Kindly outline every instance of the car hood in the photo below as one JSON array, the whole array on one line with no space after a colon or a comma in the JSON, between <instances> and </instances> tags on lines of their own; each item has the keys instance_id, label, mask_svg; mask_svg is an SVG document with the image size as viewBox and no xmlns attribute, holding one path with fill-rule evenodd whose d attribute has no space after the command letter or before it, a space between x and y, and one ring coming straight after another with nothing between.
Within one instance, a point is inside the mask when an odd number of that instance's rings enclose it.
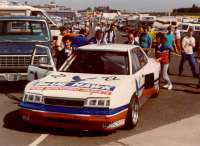
<instances>
[{"instance_id":1,"label":"car hood","mask_svg":"<svg viewBox=\"0 0 200 146\"><path fill-rule=\"evenodd\" d=\"M43 96L52 97L74 98L78 98L99 97L107 97L114 96L114 94L119 94L120 91L126 92L124 91L129 90L126 85L130 85L131 79L130 81L130 76L126 75L105 75L89 74L85 74L65 73L57 72L51 74L44 78L40 80L30 83L28 88L26 88L26 92L28 92L36 94L42 94Z\"/></svg>"}]
</instances>

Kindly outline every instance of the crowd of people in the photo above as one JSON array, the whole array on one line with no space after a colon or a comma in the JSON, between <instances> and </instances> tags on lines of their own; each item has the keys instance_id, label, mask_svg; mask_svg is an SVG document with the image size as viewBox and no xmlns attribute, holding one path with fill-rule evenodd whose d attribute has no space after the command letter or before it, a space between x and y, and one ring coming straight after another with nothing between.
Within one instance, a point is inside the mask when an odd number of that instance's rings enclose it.
<instances>
[{"instance_id":1,"label":"crowd of people","mask_svg":"<svg viewBox=\"0 0 200 146\"><path fill-rule=\"evenodd\" d=\"M171 90L173 86L169 76L170 73L169 68L171 60L171 52L175 52L177 54L181 55L181 60L179 66L179 74L181 77L183 70L184 62L188 61L190 66L193 77L199 78L199 80L197 87L199 90L200 86L200 50L199 48L197 58L196 60L194 51L196 41L193 35L193 30L190 28L187 33L187 35L183 37L177 27L173 28L169 26L166 33L159 32L154 37L151 32L151 28L146 25L141 28L133 31L129 31L127 35L126 34L127 40L123 44L137 45L141 47L148 54L153 51L155 52L155 56L161 64L162 71L162 75L163 79L166 83L163 87ZM103 44L116 43L117 36L115 24L106 25L106 24L100 25L102 24L97 23L95 29L94 27L95 33L93 37L89 38L90 30L89 28L81 28L79 34L73 32L70 27L63 27L65 26L60 27L60 35L55 39L53 41L54 54L56 59L57 64L57 68L60 68L65 61L76 48L89 44L99 44L97 45ZM199 73L197 73L196 62L199 64Z\"/></svg>"}]
</instances>

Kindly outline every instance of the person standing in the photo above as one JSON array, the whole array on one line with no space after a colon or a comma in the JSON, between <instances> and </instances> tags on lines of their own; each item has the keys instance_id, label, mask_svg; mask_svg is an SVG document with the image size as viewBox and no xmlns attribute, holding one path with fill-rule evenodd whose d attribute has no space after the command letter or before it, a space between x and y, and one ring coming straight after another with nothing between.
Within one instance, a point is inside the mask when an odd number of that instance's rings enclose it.
<instances>
[{"instance_id":1,"label":"person standing","mask_svg":"<svg viewBox=\"0 0 200 146\"><path fill-rule=\"evenodd\" d=\"M72 38L68 36L64 36L62 40L64 45L64 48L60 51L59 56L57 60L57 67L56 65L57 69L59 69L71 54L73 50L71 43L72 45Z\"/></svg>"},{"instance_id":2,"label":"person standing","mask_svg":"<svg viewBox=\"0 0 200 146\"><path fill-rule=\"evenodd\" d=\"M172 26L168 26L167 30L168 30L166 34L165 33L166 41L167 45L171 47L171 50L177 52L177 50L175 42L175 37L173 33ZM170 55L169 58L171 56L171 52L170 51Z\"/></svg>"},{"instance_id":3,"label":"person standing","mask_svg":"<svg viewBox=\"0 0 200 146\"><path fill-rule=\"evenodd\" d=\"M116 33L114 24L113 23L110 27L110 29L106 32L104 37L104 41L106 44L111 43L115 43L116 39Z\"/></svg>"},{"instance_id":4,"label":"person standing","mask_svg":"<svg viewBox=\"0 0 200 146\"><path fill-rule=\"evenodd\" d=\"M139 39L140 44L141 48L143 48L146 53L149 53L147 52L151 49L152 45L152 39L148 32L148 30L147 26L144 26L143 29L143 31L140 36Z\"/></svg>"},{"instance_id":5,"label":"person standing","mask_svg":"<svg viewBox=\"0 0 200 146\"><path fill-rule=\"evenodd\" d=\"M133 33L131 31L128 35L128 36L127 40L128 39L124 44L138 45L139 45L137 41L136 42L135 37Z\"/></svg>"},{"instance_id":6,"label":"person standing","mask_svg":"<svg viewBox=\"0 0 200 146\"><path fill-rule=\"evenodd\" d=\"M89 40L89 44L96 44L100 45L101 44L105 44L103 38L103 32L101 30L97 30L94 37L93 37Z\"/></svg>"},{"instance_id":7,"label":"person standing","mask_svg":"<svg viewBox=\"0 0 200 146\"><path fill-rule=\"evenodd\" d=\"M64 47L63 41L62 40L65 35L67 32L67 28L64 26L62 26L58 29L60 30L60 34L58 35L57 42L58 51L61 51Z\"/></svg>"},{"instance_id":8,"label":"person standing","mask_svg":"<svg viewBox=\"0 0 200 146\"><path fill-rule=\"evenodd\" d=\"M197 77L197 75L195 65L195 58L194 54L193 49L195 46L195 38L193 36L193 29L191 28L190 27L187 34L188 35L184 37L182 41L182 56L181 61L179 67L179 75L181 75L183 71L183 66L185 62L185 61L189 61L189 65L190 65L192 71L193 77Z\"/></svg>"},{"instance_id":9,"label":"person standing","mask_svg":"<svg viewBox=\"0 0 200 146\"><path fill-rule=\"evenodd\" d=\"M157 60L161 63L162 75L163 78L166 83L163 87L169 89L167 90L172 90L173 86L168 74L168 70L170 62L169 55L169 51L170 53L171 47L166 43L167 41L165 35L163 33L159 33L156 37L157 42L156 49L156 56Z\"/></svg>"},{"instance_id":10,"label":"person standing","mask_svg":"<svg viewBox=\"0 0 200 146\"><path fill-rule=\"evenodd\" d=\"M98 23L95 28L95 33L97 30L101 30L102 29L100 23Z\"/></svg>"},{"instance_id":11,"label":"person standing","mask_svg":"<svg viewBox=\"0 0 200 146\"><path fill-rule=\"evenodd\" d=\"M175 42L177 50L177 53L180 53L181 47L181 35L180 31L176 25L174 33L175 37Z\"/></svg>"}]
</instances>

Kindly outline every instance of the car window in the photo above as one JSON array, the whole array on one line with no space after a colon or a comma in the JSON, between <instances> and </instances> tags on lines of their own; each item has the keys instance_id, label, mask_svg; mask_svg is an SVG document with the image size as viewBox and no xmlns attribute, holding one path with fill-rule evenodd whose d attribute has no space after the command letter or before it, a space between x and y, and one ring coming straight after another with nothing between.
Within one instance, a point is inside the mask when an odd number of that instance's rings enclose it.
<instances>
[{"instance_id":1,"label":"car window","mask_svg":"<svg viewBox=\"0 0 200 146\"><path fill-rule=\"evenodd\" d=\"M182 30L187 30L189 26L187 25L182 25Z\"/></svg>"},{"instance_id":2,"label":"car window","mask_svg":"<svg viewBox=\"0 0 200 146\"><path fill-rule=\"evenodd\" d=\"M133 50L134 52L137 56L139 60L141 67L147 64L148 61L144 53L141 49L142 48L134 48Z\"/></svg>"},{"instance_id":3,"label":"car window","mask_svg":"<svg viewBox=\"0 0 200 146\"><path fill-rule=\"evenodd\" d=\"M195 26L195 30L198 31L200 31L200 26Z\"/></svg>"},{"instance_id":4,"label":"car window","mask_svg":"<svg viewBox=\"0 0 200 146\"><path fill-rule=\"evenodd\" d=\"M134 73L138 71L141 67L139 60L137 56L134 51L133 49L130 53L131 54L132 64L132 73Z\"/></svg>"}]
</instances>

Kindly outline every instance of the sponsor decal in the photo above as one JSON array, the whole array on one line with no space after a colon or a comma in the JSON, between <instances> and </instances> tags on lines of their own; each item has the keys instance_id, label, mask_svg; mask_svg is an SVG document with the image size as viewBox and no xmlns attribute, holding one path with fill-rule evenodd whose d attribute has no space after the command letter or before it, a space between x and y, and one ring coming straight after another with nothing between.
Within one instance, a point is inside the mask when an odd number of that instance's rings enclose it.
<instances>
[{"instance_id":1,"label":"sponsor decal","mask_svg":"<svg viewBox=\"0 0 200 146\"><path fill-rule=\"evenodd\" d=\"M113 76L108 76L110 77L104 77L102 78L106 81L110 81L119 80L117 77Z\"/></svg>"},{"instance_id":2,"label":"sponsor decal","mask_svg":"<svg viewBox=\"0 0 200 146\"><path fill-rule=\"evenodd\" d=\"M29 90L66 90L75 91L86 92L102 94L111 95L115 88L115 86L105 85L96 84L84 82L76 82L73 81L69 82L38 82Z\"/></svg>"}]
</instances>

